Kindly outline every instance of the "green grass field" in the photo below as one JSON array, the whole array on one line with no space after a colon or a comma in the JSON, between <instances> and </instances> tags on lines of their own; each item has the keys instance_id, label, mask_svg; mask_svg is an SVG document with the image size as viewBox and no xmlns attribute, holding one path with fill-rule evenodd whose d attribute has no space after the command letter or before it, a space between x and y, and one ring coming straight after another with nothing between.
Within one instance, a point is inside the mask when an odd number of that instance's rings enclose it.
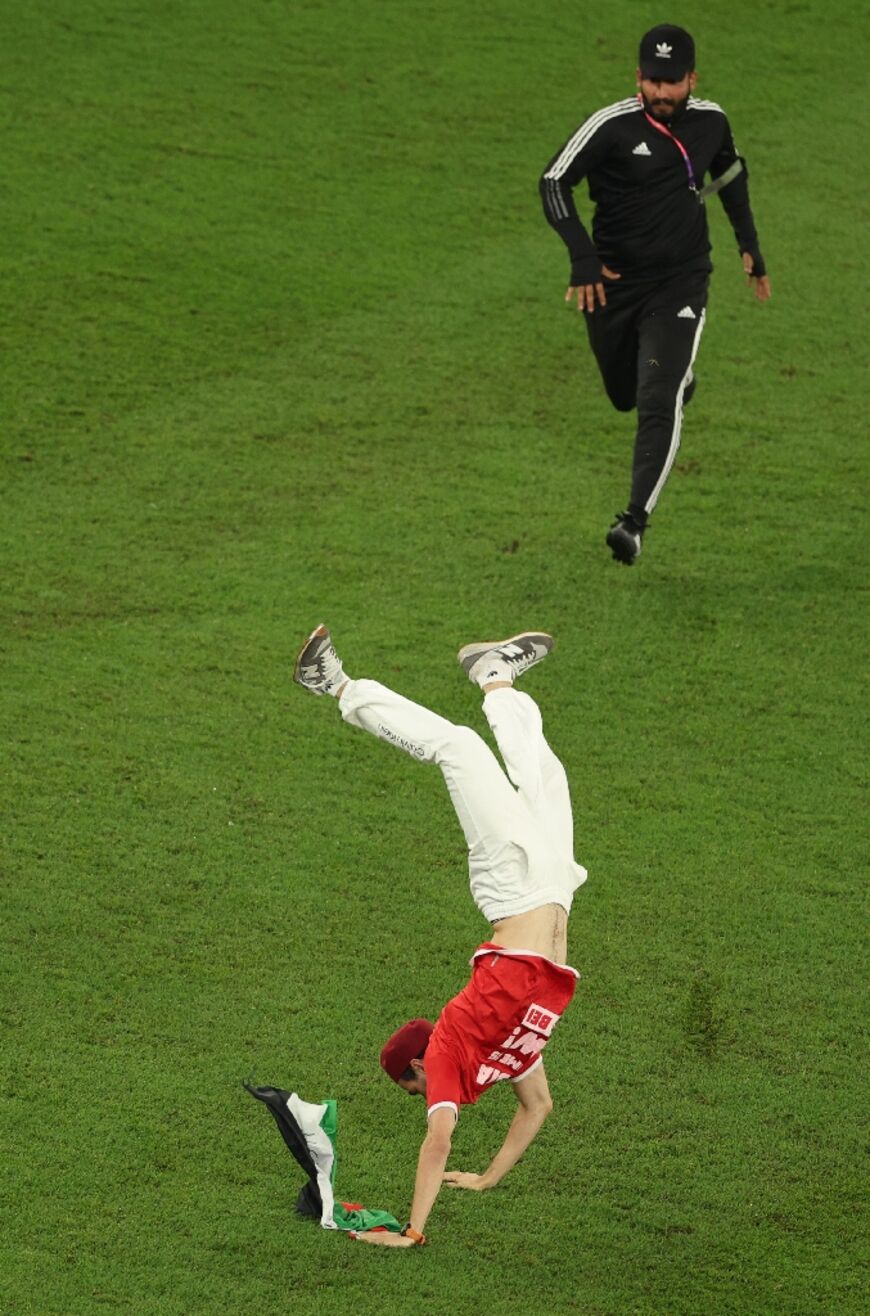
<instances>
[{"instance_id":1,"label":"green grass field","mask_svg":"<svg viewBox=\"0 0 870 1316\"><path fill-rule=\"evenodd\" d=\"M867 652L860 591L866 410L859 388L867 260L857 158L870 126L859 88L867 23L860 7L715 0L666 12L620 0L605 9L529 4L286 2L40 0L4 13L2 321L3 606L2 1161L1 1312L61 1316L254 1312L562 1316L848 1316L862 1312L863 1066L860 668ZM376 1051L401 1019L435 1012L464 983L468 956L487 931L468 896L462 842L438 774L342 726L334 707L291 686L292 653L318 620L330 622L351 675L372 675L482 731L476 696L453 661L459 643L536 625L557 634L554 658L527 678L573 784L578 856L591 872L573 913L570 958L584 978L547 1059L556 1110L527 1156L492 1194L443 1194L430 1218L431 1249L401 1253L358 1246L293 1216L300 1179L267 1116L240 1088L244 1077L339 1101L340 1194L406 1216L424 1115L380 1074ZM537 174L587 112L631 92L637 37L662 18L689 25L699 45L700 93L724 104L743 153L775 297L763 308L749 299L722 207L711 207L716 276L681 453L635 570L612 563L602 536L626 495L633 423L608 409L579 322L562 305L568 261L538 209ZM500 1090L459 1121L453 1166L480 1170L501 1141L512 1101Z\"/></svg>"}]
</instances>

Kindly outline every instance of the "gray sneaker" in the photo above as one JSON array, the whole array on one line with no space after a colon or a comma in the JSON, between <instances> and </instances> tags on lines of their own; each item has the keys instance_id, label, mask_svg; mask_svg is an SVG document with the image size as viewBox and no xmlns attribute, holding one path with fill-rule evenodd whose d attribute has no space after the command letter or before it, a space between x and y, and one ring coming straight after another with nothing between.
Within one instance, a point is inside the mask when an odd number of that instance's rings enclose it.
<instances>
[{"instance_id":1,"label":"gray sneaker","mask_svg":"<svg viewBox=\"0 0 870 1316\"><path fill-rule=\"evenodd\" d=\"M329 694L334 695L346 678L341 662L334 648L329 630L324 624L320 624L311 634L296 658L293 677L295 681L314 694L319 695Z\"/></svg>"},{"instance_id":2,"label":"gray sneaker","mask_svg":"<svg viewBox=\"0 0 870 1316\"><path fill-rule=\"evenodd\" d=\"M475 643L467 645L459 650L457 657L460 664L472 682L479 682L484 672L485 663L497 660L508 667L511 681L545 658L553 648L554 640L549 634L540 632L524 632L504 641ZM493 679L501 679L497 672Z\"/></svg>"}]
</instances>

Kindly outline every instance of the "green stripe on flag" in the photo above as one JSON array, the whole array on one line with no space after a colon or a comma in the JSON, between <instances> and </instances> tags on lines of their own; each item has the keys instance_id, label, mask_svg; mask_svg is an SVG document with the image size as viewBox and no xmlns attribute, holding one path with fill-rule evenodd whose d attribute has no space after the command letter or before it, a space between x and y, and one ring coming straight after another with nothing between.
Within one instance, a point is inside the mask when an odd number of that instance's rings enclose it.
<instances>
[{"instance_id":1,"label":"green stripe on flag","mask_svg":"<svg viewBox=\"0 0 870 1316\"><path fill-rule=\"evenodd\" d=\"M337 1229L345 1231L363 1231L379 1228L383 1228L395 1232L401 1232L401 1226L397 1219L389 1213L381 1210L349 1209L338 1202L334 1202L332 1212L332 1221ZM325 1108L320 1121L320 1128L329 1140L333 1153L329 1177L331 1184L334 1190L337 1162L337 1103L333 1098L321 1103Z\"/></svg>"},{"instance_id":2,"label":"green stripe on flag","mask_svg":"<svg viewBox=\"0 0 870 1316\"><path fill-rule=\"evenodd\" d=\"M365 1231L377 1228L384 1228L392 1232L401 1232L402 1227L397 1219L386 1211L361 1209L349 1210L337 1202L333 1209L333 1220L338 1229L348 1231Z\"/></svg>"}]
</instances>

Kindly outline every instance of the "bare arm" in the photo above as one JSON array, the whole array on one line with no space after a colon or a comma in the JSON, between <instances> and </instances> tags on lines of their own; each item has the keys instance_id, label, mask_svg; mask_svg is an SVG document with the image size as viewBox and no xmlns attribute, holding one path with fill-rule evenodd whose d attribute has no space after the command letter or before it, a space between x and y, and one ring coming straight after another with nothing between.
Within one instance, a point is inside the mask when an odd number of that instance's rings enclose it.
<instances>
[{"instance_id":1,"label":"bare arm","mask_svg":"<svg viewBox=\"0 0 870 1316\"><path fill-rule=\"evenodd\" d=\"M440 1189L444 1170L450 1151L455 1119L452 1109L442 1108L434 1111L429 1120L427 1135L420 1148L410 1220L411 1227L424 1234L426 1221Z\"/></svg>"},{"instance_id":2,"label":"bare arm","mask_svg":"<svg viewBox=\"0 0 870 1316\"><path fill-rule=\"evenodd\" d=\"M512 1085L519 1104L502 1146L485 1172L481 1175L454 1171L444 1174L444 1181L452 1187L481 1190L495 1186L517 1162L534 1139L553 1107L543 1064L541 1064L526 1077Z\"/></svg>"},{"instance_id":3,"label":"bare arm","mask_svg":"<svg viewBox=\"0 0 870 1316\"><path fill-rule=\"evenodd\" d=\"M445 1166L450 1152L455 1115L452 1109L442 1108L433 1112L428 1122L428 1130L419 1152L414 1193L409 1222L412 1228L423 1235L428 1216L440 1190ZM413 1246L413 1240L395 1234L368 1232L358 1235L360 1240L375 1244L390 1246Z\"/></svg>"}]
</instances>

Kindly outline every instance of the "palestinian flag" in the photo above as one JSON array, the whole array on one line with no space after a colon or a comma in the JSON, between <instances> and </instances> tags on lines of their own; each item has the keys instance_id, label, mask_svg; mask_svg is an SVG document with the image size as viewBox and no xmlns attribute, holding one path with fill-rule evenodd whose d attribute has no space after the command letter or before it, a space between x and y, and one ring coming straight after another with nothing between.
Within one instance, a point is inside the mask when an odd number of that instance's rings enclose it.
<instances>
[{"instance_id":1,"label":"palestinian flag","mask_svg":"<svg viewBox=\"0 0 870 1316\"><path fill-rule=\"evenodd\" d=\"M297 1094L270 1087L255 1087L245 1083L246 1090L268 1107L289 1150L307 1177L307 1181L298 1195L296 1209L302 1216L319 1218L323 1228L345 1231L366 1231L378 1229L400 1232L401 1226L395 1217L384 1211L366 1210L353 1203L336 1201L334 1191L336 1164L337 1103L333 1100L317 1103L304 1102Z\"/></svg>"}]
</instances>

